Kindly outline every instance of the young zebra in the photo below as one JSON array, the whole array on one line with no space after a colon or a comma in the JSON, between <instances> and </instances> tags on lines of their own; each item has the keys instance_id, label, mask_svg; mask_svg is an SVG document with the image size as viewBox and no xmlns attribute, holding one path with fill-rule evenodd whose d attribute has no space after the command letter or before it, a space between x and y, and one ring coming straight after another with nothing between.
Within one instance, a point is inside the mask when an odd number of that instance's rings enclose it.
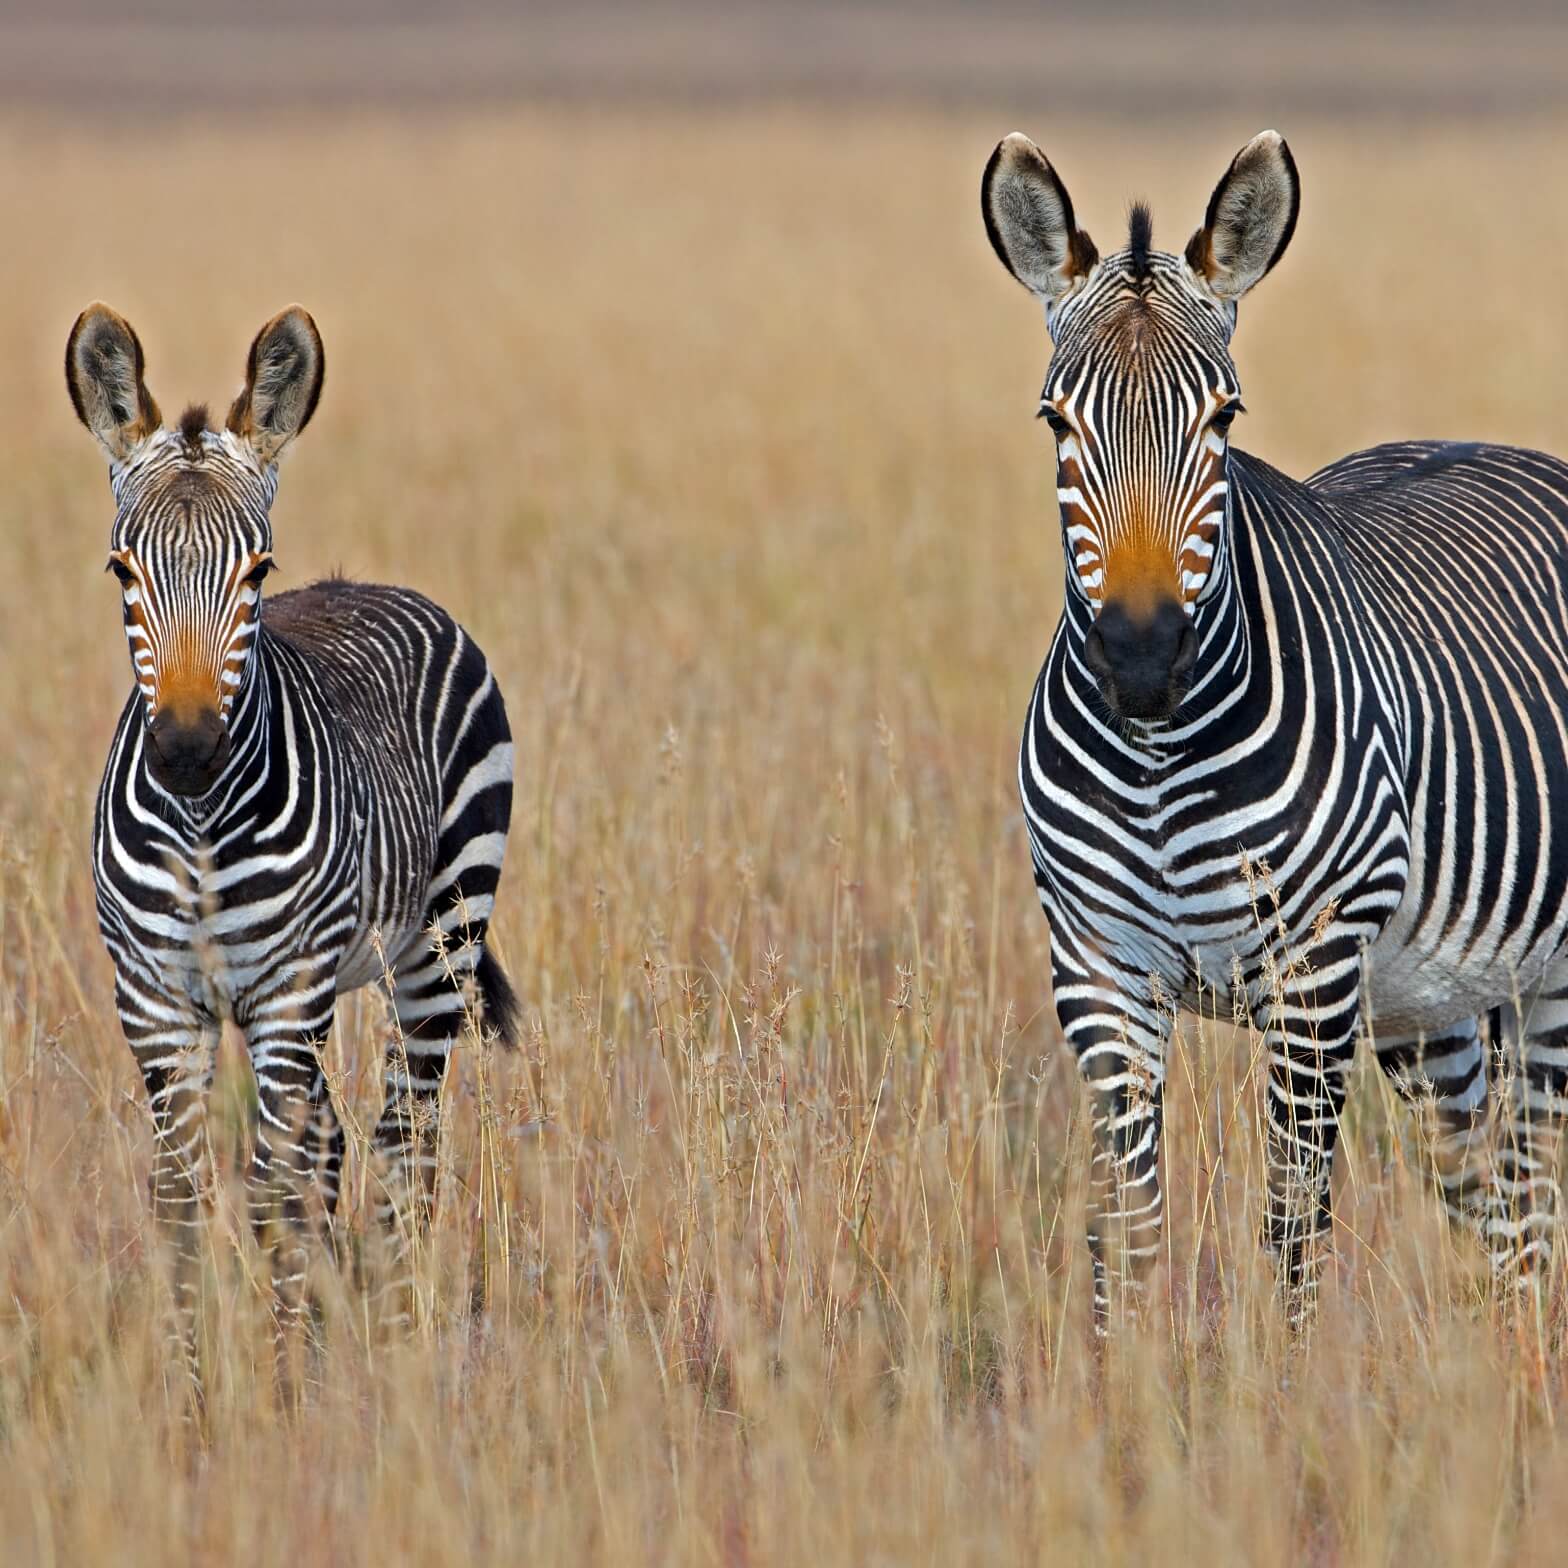
<instances>
[{"instance_id":1,"label":"young zebra","mask_svg":"<svg viewBox=\"0 0 1568 1568\"><path fill-rule=\"evenodd\" d=\"M1280 259L1298 218L1298 175L1284 140L1266 131L1237 154L1182 255L1153 251L1147 209L1134 208L1127 247L1101 259L1051 164L1024 135L1006 137L985 168L981 203L990 240L1009 271L1042 301L1054 347L1038 411L1053 431L1067 572L1065 610L1030 704L1019 769L1037 887L1051 927L1053 984L1060 1025L1092 1090L1094 1142L1090 1227L1097 1323L1104 1327L1114 1284L1137 1286L1158 1249L1162 1209L1157 1160L1170 1001L1243 1008L1263 1035L1268 1065L1266 1242L1279 1253L1297 1311L1310 1306L1312 1241L1329 1224L1331 1163L1356 1035L1368 1028L1380 1062L1409 1097L1435 1112L1434 1167L1451 1214L1479 1219L1498 1275L1513 1280L1546 1264L1557 1205L1556 1147L1568 1100L1568 465L1537 453L1495 446L1407 442L1352 455L1301 483L1230 447L1229 428L1242 409L1230 345L1238 302ZM1505 1127L1488 1162L1488 1068L1476 1018L1494 1010L1508 1060Z\"/></svg>"},{"instance_id":2,"label":"young zebra","mask_svg":"<svg viewBox=\"0 0 1568 1568\"><path fill-rule=\"evenodd\" d=\"M332 1219L345 1141L323 1076L322 1049L339 995L389 974L400 1037L388 1046L385 1103L373 1140L384 1161L381 1213L388 1222L420 1223L432 1193L439 1093L448 1058L480 998L487 1025L510 1041L516 999L484 942L505 850L512 791L512 746L503 700L482 652L447 613L411 590L330 580L263 600L263 582L273 567L270 515L280 453L313 416L325 371L321 339L309 314L295 306L266 323L251 345L243 388L219 432L196 407L168 430L145 383L142 345L123 318L99 303L81 314L67 341L65 372L75 411L107 452L116 506L107 567L118 579L136 686L115 732L98 799L92 849L100 927L115 968L118 1017L146 1081L156 1136L151 1188L156 1213L175 1238L177 1325L194 1374L200 1201L210 1173L202 1115L223 1020L242 1030L258 1084L259 1123L248 1182L252 1218L269 1253L281 1326L301 1312L310 1218Z\"/></svg>"}]
</instances>

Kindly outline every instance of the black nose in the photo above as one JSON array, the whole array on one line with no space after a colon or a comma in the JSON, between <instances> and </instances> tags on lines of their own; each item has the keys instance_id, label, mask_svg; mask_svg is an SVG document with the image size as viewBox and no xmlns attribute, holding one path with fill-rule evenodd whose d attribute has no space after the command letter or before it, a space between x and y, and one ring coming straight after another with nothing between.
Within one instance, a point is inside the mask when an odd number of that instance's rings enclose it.
<instances>
[{"instance_id":1,"label":"black nose","mask_svg":"<svg viewBox=\"0 0 1568 1568\"><path fill-rule=\"evenodd\" d=\"M172 794L183 796L199 796L212 790L229 755L229 735L222 719L216 711L204 711L191 718L175 719L168 710L159 713L149 727L146 753L149 770L157 783Z\"/></svg>"},{"instance_id":2,"label":"black nose","mask_svg":"<svg viewBox=\"0 0 1568 1568\"><path fill-rule=\"evenodd\" d=\"M1118 604L1107 605L1087 632L1084 658L1111 707L1125 717L1145 719L1169 717L1185 696L1198 652L1198 639L1191 621L1179 603L1170 599L1161 603L1150 616L1134 617Z\"/></svg>"}]
</instances>

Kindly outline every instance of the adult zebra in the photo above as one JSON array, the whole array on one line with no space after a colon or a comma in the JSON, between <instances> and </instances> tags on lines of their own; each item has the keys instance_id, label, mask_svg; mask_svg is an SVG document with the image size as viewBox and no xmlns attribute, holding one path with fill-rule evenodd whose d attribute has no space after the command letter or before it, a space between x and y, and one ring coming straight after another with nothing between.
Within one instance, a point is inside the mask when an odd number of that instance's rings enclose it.
<instances>
[{"instance_id":1,"label":"adult zebra","mask_svg":"<svg viewBox=\"0 0 1568 1568\"><path fill-rule=\"evenodd\" d=\"M474 992L500 1037L511 1039L516 1000L484 941L505 850L512 789L512 746L503 701L483 654L447 613L411 590L331 580L262 601L262 583L273 567L270 516L280 453L315 412L325 367L313 319L297 306L267 322L250 346L245 385L219 432L196 407L168 430L145 383L142 347L128 322L99 304L77 320L66 347L66 379L77 414L106 450L116 505L108 567L118 579L136 686L116 729L97 802L93 854L100 928L115 966L118 1016L147 1086L155 1130L153 1207L176 1241L176 1326L194 1375L198 1228L209 1163L202 1116L222 1020L242 1029L257 1081L260 1120L247 1182L253 1222L269 1252L279 1320L285 1330L303 1308L307 1224L335 1213L345 1142L323 1071L322 1050L339 994L389 974L399 1029L387 1052L385 1106L375 1131L385 1220L419 1224L432 1194L438 1096L450 1052L473 1018Z\"/></svg>"},{"instance_id":2,"label":"adult zebra","mask_svg":"<svg viewBox=\"0 0 1568 1568\"><path fill-rule=\"evenodd\" d=\"M1245 1008L1262 1034L1268 1066L1266 1236L1301 1309L1309 1303L1314 1239L1328 1225L1331 1162L1356 1035L1369 1024L1379 1060L1408 1096L1435 1103L1435 1166L1450 1213L1481 1225L1498 1275L1517 1279L1547 1261L1558 1198L1554 1169L1568 1073L1568 465L1538 453L1489 445L1404 442L1357 453L1298 483L1228 444L1240 390L1229 348L1238 301L1280 258L1296 225L1300 185L1285 141L1266 131L1240 151L1212 195L1203 223L1180 256L1153 251L1148 210L1133 208L1127 247L1101 259L1054 168L1024 135L1007 136L986 166L981 201L989 238L1008 270L1043 302L1054 347L1039 408L1054 433L1067 574L1066 607L1030 704L1019 767L1038 893L1050 922L1055 1005L1094 1102L1090 1229L1097 1323L1104 1327L1115 1284L1137 1292L1159 1240L1162 1208L1157 1162L1169 998L1194 1008L1202 992ZM1476 1017L1495 1009L1511 1062L1505 1126L1489 1151L1488 1069Z\"/></svg>"}]
</instances>

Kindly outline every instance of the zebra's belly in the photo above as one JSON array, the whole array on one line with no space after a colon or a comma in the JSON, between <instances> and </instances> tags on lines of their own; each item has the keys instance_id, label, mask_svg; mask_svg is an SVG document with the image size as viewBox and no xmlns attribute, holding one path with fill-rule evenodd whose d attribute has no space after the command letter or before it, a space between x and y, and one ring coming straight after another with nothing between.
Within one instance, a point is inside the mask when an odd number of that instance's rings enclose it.
<instances>
[{"instance_id":1,"label":"zebra's belly","mask_svg":"<svg viewBox=\"0 0 1568 1568\"><path fill-rule=\"evenodd\" d=\"M394 976L397 964L426 924L428 896L434 853L434 835L418 817L397 811L398 799L390 794L376 806L378 817L360 824L358 921L337 968L337 988L340 994ZM399 846L399 852L387 853L384 844Z\"/></svg>"},{"instance_id":2,"label":"zebra's belly","mask_svg":"<svg viewBox=\"0 0 1568 1568\"><path fill-rule=\"evenodd\" d=\"M393 920L381 925L365 925L356 930L342 956L337 971L337 991L341 994L394 975L397 961L420 929L416 920Z\"/></svg>"},{"instance_id":3,"label":"zebra's belly","mask_svg":"<svg viewBox=\"0 0 1568 1568\"><path fill-rule=\"evenodd\" d=\"M1375 1030L1393 1034L1414 1034L1438 1030L1507 1002L1539 985L1552 954L1548 947L1518 957L1490 943L1485 946L1401 941L1401 933L1392 928L1367 952L1364 983L1365 1008Z\"/></svg>"},{"instance_id":4,"label":"zebra's belly","mask_svg":"<svg viewBox=\"0 0 1568 1568\"><path fill-rule=\"evenodd\" d=\"M1411 873L1403 897L1378 940L1367 951L1363 973L1364 1006L1375 1027L1389 1033L1415 1033L1443 1028L1531 993L1562 954L1568 933L1563 912L1539 920L1540 909L1553 910L1562 900L1543 877L1522 921L1505 884L1496 878L1451 890L1427 885L1428 868L1438 862L1418 837L1412 845Z\"/></svg>"}]
</instances>

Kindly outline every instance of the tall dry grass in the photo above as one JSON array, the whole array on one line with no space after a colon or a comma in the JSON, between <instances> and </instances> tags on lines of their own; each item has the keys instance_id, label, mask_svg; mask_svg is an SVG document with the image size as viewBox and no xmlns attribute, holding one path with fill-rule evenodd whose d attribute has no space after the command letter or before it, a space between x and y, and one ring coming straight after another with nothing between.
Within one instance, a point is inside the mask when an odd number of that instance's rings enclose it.
<instances>
[{"instance_id":1,"label":"tall dry grass","mask_svg":"<svg viewBox=\"0 0 1568 1568\"><path fill-rule=\"evenodd\" d=\"M1055 1031L1011 772L1023 705L1055 620L1061 572L1044 445L1030 419L1047 346L1033 309L988 255L976 210L979 167L1003 124L930 116L616 114L532 117L0 125L0 737L0 1550L6 1563L607 1561L746 1564L1143 1560L1255 1563L1560 1562L1568 1529L1568 1453L1556 1319L1513 1318L1484 1301L1476 1256L1444 1233L1408 1120L1374 1070L1357 1076L1339 1168L1339 1220L1317 1333L1289 1339L1255 1245L1261 1173L1248 1036L1187 1020L1168 1086L1169 1247L1152 1322L1094 1361L1087 1336L1079 1099ZM518 794L496 937L532 1021L516 1057L463 1055L450 1081L441 1214L422 1268L424 1323L410 1342L379 1343L353 1294L328 1282L321 1386L292 1420L275 1407L263 1299L232 1186L251 1107L241 1052L228 1049L211 1113L225 1184L211 1226L211 1442L193 1452L165 1395L145 1180L151 1135L94 926L85 841L102 756L129 674L103 555L111 505L99 456L71 417L57 365L73 312L101 295L137 323L162 402L231 393L253 328L294 297L318 314L330 364L321 415L287 461L274 521L285 584L334 569L417 584L466 620L498 668L518 741ZM1561 364L1568 300L1550 281L1568 241L1559 125L1383 127L1287 124L1306 182L1303 222L1289 260L1244 309L1238 352L1251 416L1237 440L1296 472L1391 434L1482 434L1568 450ZM1107 244L1132 194L1154 199L1158 240L1180 243L1247 125L1054 126L1046 103L1032 123ZM365 994L344 1003L329 1055L351 1123L373 1123L384 1008ZM343 1213L354 1232L364 1202L357 1145Z\"/></svg>"}]
</instances>

